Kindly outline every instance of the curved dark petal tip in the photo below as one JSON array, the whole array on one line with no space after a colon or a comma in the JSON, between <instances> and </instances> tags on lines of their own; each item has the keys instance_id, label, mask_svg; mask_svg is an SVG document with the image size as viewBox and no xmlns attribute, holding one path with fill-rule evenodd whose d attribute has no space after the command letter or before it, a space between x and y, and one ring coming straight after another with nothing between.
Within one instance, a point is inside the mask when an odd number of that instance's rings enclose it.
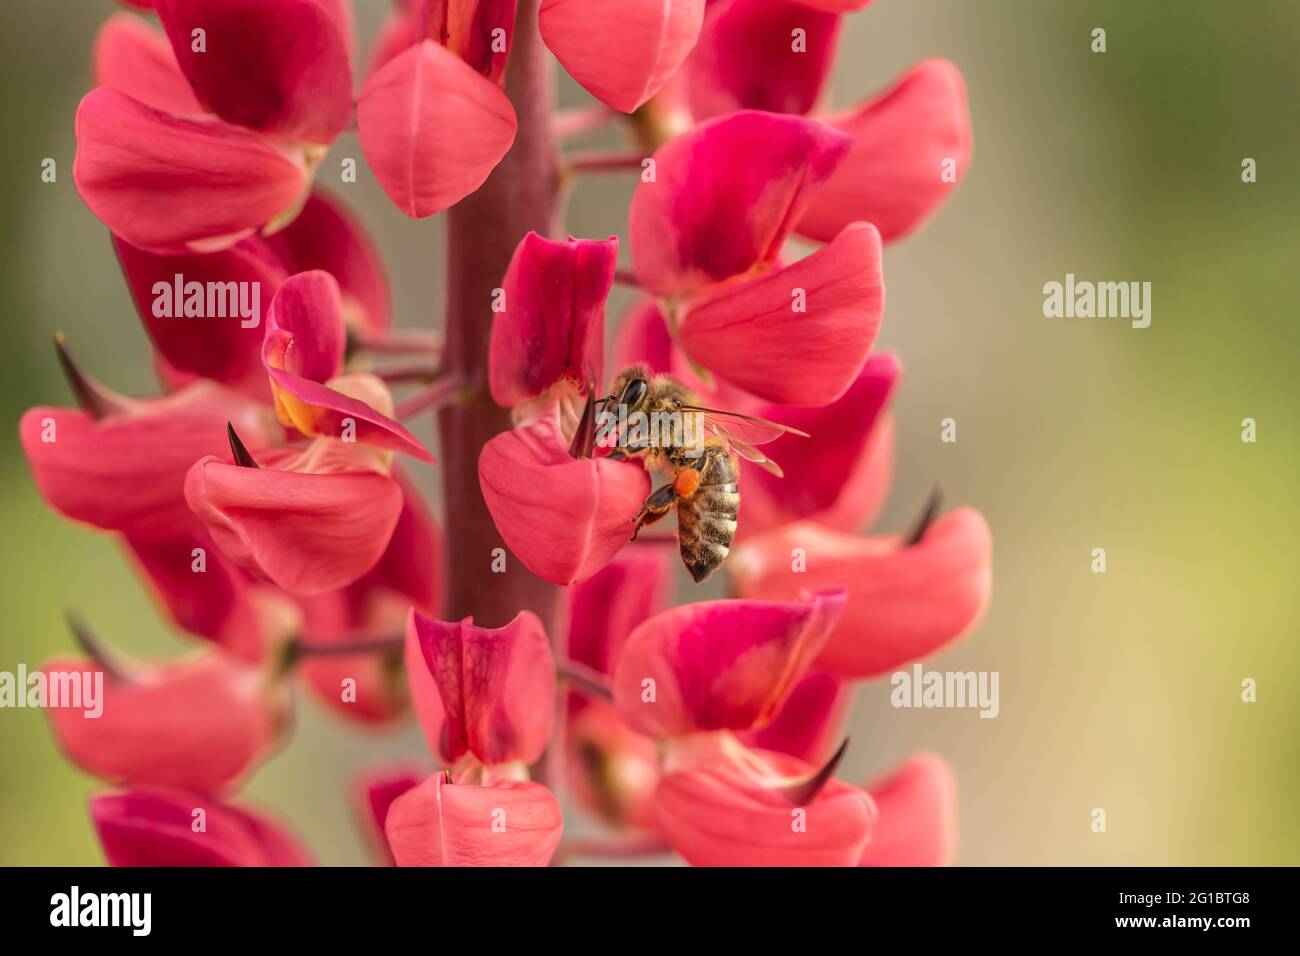
<instances>
[{"instance_id":1,"label":"curved dark petal tip","mask_svg":"<svg viewBox=\"0 0 1300 956\"><path fill-rule=\"evenodd\" d=\"M105 387L84 373L68 351L63 333L59 331L52 336L61 369L75 396L79 407L94 419L99 420L116 413L125 412L129 406L129 400Z\"/></svg>"},{"instance_id":2,"label":"curved dark petal tip","mask_svg":"<svg viewBox=\"0 0 1300 956\"><path fill-rule=\"evenodd\" d=\"M260 467L237 434L232 424L228 422L228 437L234 463L242 467L258 468Z\"/></svg>"},{"instance_id":3,"label":"curved dark petal tip","mask_svg":"<svg viewBox=\"0 0 1300 956\"><path fill-rule=\"evenodd\" d=\"M126 665L119 660L116 653L94 633L75 609L66 609L65 614L66 623L74 639L81 649L111 678L115 680L124 681L128 679Z\"/></svg>"},{"instance_id":4,"label":"curved dark petal tip","mask_svg":"<svg viewBox=\"0 0 1300 956\"><path fill-rule=\"evenodd\" d=\"M804 780L780 789L777 793L792 806L805 806L813 801L831 778L845 755L850 739L846 737L837 750L822 768Z\"/></svg>"},{"instance_id":5,"label":"curved dark petal tip","mask_svg":"<svg viewBox=\"0 0 1300 956\"><path fill-rule=\"evenodd\" d=\"M941 508L943 496L941 486L936 484L921 514L917 520L912 530L904 539L904 545L909 547L917 544L922 540L931 524Z\"/></svg>"},{"instance_id":6,"label":"curved dark petal tip","mask_svg":"<svg viewBox=\"0 0 1300 956\"><path fill-rule=\"evenodd\" d=\"M596 434L595 415L596 403L593 390L589 386L583 413L576 430L569 451L570 456L576 459L590 458L594 447Z\"/></svg>"}]
</instances>

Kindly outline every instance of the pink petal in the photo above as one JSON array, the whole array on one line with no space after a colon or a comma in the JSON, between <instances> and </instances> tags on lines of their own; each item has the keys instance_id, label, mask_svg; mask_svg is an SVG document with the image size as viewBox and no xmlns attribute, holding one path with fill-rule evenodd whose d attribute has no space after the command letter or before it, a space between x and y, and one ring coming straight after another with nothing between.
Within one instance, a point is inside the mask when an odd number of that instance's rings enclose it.
<instances>
[{"instance_id":1,"label":"pink petal","mask_svg":"<svg viewBox=\"0 0 1300 956\"><path fill-rule=\"evenodd\" d=\"M826 762L843 739L842 729L853 695L853 686L822 673L813 672L806 675L794 688L770 724L739 736L746 745L754 748L780 752L818 766Z\"/></svg>"},{"instance_id":2,"label":"pink petal","mask_svg":"<svg viewBox=\"0 0 1300 956\"><path fill-rule=\"evenodd\" d=\"M655 181L639 183L630 208L629 229L633 260L638 280L646 290L665 297L690 292L772 263L814 194L848 152L852 139L836 130L805 118L744 110L703 124L668 142L655 153Z\"/></svg>"},{"instance_id":3,"label":"pink petal","mask_svg":"<svg viewBox=\"0 0 1300 956\"><path fill-rule=\"evenodd\" d=\"M316 270L293 275L284 282L273 300L265 334L263 357L268 366L320 384L342 371L346 340L338 282L327 272Z\"/></svg>"},{"instance_id":4,"label":"pink petal","mask_svg":"<svg viewBox=\"0 0 1300 956\"><path fill-rule=\"evenodd\" d=\"M330 273L338 282L342 296L345 324L349 327L373 332L388 328L391 320L391 299L388 279L382 262L371 240L359 222L341 201L318 189L313 191L303 208L291 223L272 237L271 242L290 265L289 273L320 270Z\"/></svg>"},{"instance_id":5,"label":"pink petal","mask_svg":"<svg viewBox=\"0 0 1300 956\"><path fill-rule=\"evenodd\" d=\"M726 752L726 743L709 742L679 768L668 767L656 793L656 812L664 833L673 849L695 866L855 866L875 827L877 811L868 794L833 778L805 806L795 807L781 794L791 778L807 777L817 769L787 755L766 751ZM797 811L802 811L802 828L795 826Z\"/></svg>"},{"instance_id":6,"label":"pink petal","mask_svg":"<svg viewBox=\"0 0 1300 956\"><path fill-rule=\"evenodd\" d=\"M323 383L341 369L346 342L341 298L337 282L330 274L317 270L294 275L283 283L270 308L261 357L271 380L279 421L309 437L322 435L374 446L404 452L427 462L434 460L421 443L406 428L370 404ZM390 402L386 388L378 378L367 377L365 384L373 387L380 397Z\"/></svg>"},{"instance_id":7,"label":"pink petal","mask_svg":"<svg viewBox=\"0 0 1300 956\"><path fill-rule=\"evenodd\" d=\"M410 765L388 767L365 772L358 781L354 789L354 802L367 837L375 853L384 864L389 866L396 865L384 829L389 809L396 799L419 785L426 776Z\"/></svg>"},{"instance_id":8,"label":"pink petal","mask_svg":"<svg viewBox=\"0 0 1300 956\"><path fill-rule=\"evenodd\" d=\"M447 208L477 189L506 154L514 140L516 122L513 107L501 89L448 50L426 39L395 57L367 80L357 104L357 122L363 150L381 186L397 206L412 218L422 218Z\"/></svg>"},{"instance_id":9,"label":"pink petal","mask_svg":"<svg viewBox=\"0 0 1300 956\"><path fill-rule=\"evenodd\" d=\"M610 107L630 114L652 97L674 73L692 49L699 34L704 14L705 0L625 0L619 3L592 3L585 0L542 0L538 16L543 41L574 79Z\"/></svg>"},{"instance_id":10,"label":"pink petal","mask_svg":"<svg viewBox=\"0 0 1300 956\"><path fill-rule=\"evenodd\" d=\"M167 113L182 115L198 115L204 112L181 71L170 45L164 34L136 16L119 12L110 17L102 26L95 42L93 71L96 85L120 91L149 106Z\"/></svg>"},{"instance_id":11,"label":"pink petal","mask_svg":"<svg viewBox=\"0 0 1300 956\"><path fill-rule=\"evenodd\" d=\"M289 139L328 145L350 123L352 96L346 23L339 22L340 8L323 0L156 0L155 5L181 67L201 101L225 122ZM206 50L195 50L194 30L205 32Z\"/></svg>"},{"instance_id":12,"label":"pink petal","mask_svg":"<svg viewBox=\"0 0 1300 956\"><path fill-rule=\"evenodd\" d=\"M171 368L234 386L246 381L254 371L261 372L260 351L265 332L264 315L287 273L281 259L268 241L254 235L225 250L209 254L160 255L137 248L115 235L112 241L138 313L155 347ZM217 282L224 291L233 281L239 300L223 293L211 302L226 316L210 314L207 291ZM256 294L256 308L248 319L238 314L240 301L251 307ZM187 301L201 308L202 316L184 314Z\"/></svg>"},{"instance_id":13,"label":"pink petal","mask_svg":"<svg viewBox=\"0 0 1300 956\"><path fill-rule=\"evenodd\" d=\"M486 444L479 458L480 487L497 528L510 551L535 574L553 583L565 585L589 578L607 564L630 539L633 519L650 491L650 476L640 464L602 459L572 459L566 441L554 424L544 422L498 434Z\"/></svg>"},{"instance_id":14,"label":"pink petal","mask_svg":"<svg viewBox=\"0 0 1300 956\"><path fill-rule=\"evenodd\" d=\"M274 631L275 620L266 603L271 600L264 585L257 584L249 574L226 559L206 534L199 534L162 541L129 536L124 543L164 609L179 628L209 640L233 656L251 663L261 661L271 639L282 636ZM196 573L196 548L201 550L204 570Z\"/></svg>"},{"instance_id":15,"label":"pink petal","mask_svg":"<svg viewBox=\"0 0 1300 956\"><path fill-rule=\"evenodd\" d=\"M551 385L567 377L589 392L603 382L603 344L606 300L613 282L618 246L617 236L604 241L570 239L566 242L551 241L531 231L516 249L501 285L504 295L504 310L493 317L489 362L489 383L494 401L507 408L545 392Z\"/></svg>"},{"instance_id":16,"label":"pink petal","mask_svg":"<svg viewBox=\"0 0 1300 956\"><path fill-rule=\"evenodd\" d=\"M614 701L622 718L636 731L657 738L677 737L700 731L749 729L769 723L826 641L845 604L843 588L805 594L797 601L728 600L699 602L674 608L645 621L628 636L614 669L612 684Z\"/></svg>"},{"instance_id":17,"label":"pink petal","mask_svg":"<svg viewBox=\"0 0 1300 956\"><path fill-rule=\"evenodd\" d=\"M437 773L393 801L386 817L385 830L398 866L547 866L559 843L563 826L561 808L549 790L541 784L510 782L484 787L448 783L443 773Z\"/></svg>"},{"instance_id":18,"label":"pink petal","mask_svg":"<svg viewBox=\"0 0 1300 956\"><path fill-rule=\"evenodd\" d=\"M412 610L407 627L417 635L426 668L435 681L445 718L436 740L431 740L449 765L468 751L487 766L521 760L528 765L541 757L550 738L554 715L556 679L555 663L544 627L534 613L524 610L502 628L476 627L469 618L457 623L433 620Z\"/></svg>"},{"instance_id":19,"label":"pink petal","mask_svg":"<svg viewBox=\"0 0 1300 956\"><path fill-rule=\"evenodd\" d=\"M573 587L570 592L568 657L604 673L609 673L628 635L651 615L667 608L671 598L672 558L666 548L642 547L623 551L593 576Z\"/></svg>"},{"instance_id":20,"label":"pink petal","mask_svg":"<svg viewBox=\"0 0 1300 956\"><path fill-rule=\"evenodd\" d=\"M29 409L20 420L19 435L38 488L48 503L65 516L100 528L165 541L199 529L184 500L185 475L193 463L204 456L229 456L226 425L232 421L251 449L269 445L270 429L258 404L206 381L163 399L135 402L130 412L96 421L80 410L44 407Z\"/></svg>"},{"instance_id":21,"label":"pink petal","mask_svg":"<svg viewBox=\"0 0 1300 956\"><path fill-rule=\"evenodd\" d=\"M229 465L208 456L192 465L185 482L185 497L224 554L245 568L257 571L291 593L310 595L349 585L373 568L387 547L402 508L402 491L390 476L373 472L298 473Z\"/></svg>"},{"instance_id":22,"label":"pink petal","mask_svg":"<svg viewBox=\"0 0 1300 956\"><path fill-rule=\"evenodd\" d=\"M849 226L830 244L785 268L726 286L690 309L679 327L679 342L688 354L730 383L772 402L791 405L821 406L842 397L861 372L880 325L884 302L880 239L874 227L860 222ZM807 312L795 311L799 295Z\"/></svg>"},{"instance_id":23,"label":"pink petal","mask_svg":"<svg viewBox=\"0 0 1300 956\"><path fill-rule=\"evenodd\" d=\"M162 790L134 789L127 792L95 795L90 800L90 813L110 866L312 866L311 858L293 835L265 816L182 792ZM196 832L197 810L203 810L204 829Z\"/></svg>"},{"instance_id":24,"label":"pink petal","mask_svg":"<svg viewBox=\"0 0 1300 956\"><path fill-rule=\"evenodd\" d=\"M803 589L841 585L849 589L848 605L816 665L829 673L846 678L868 678L889 672L903 664L925 658L968 632L981 617L991 590L991 533L983 518L971 508L958 508L935 519L919 544L903 548L895 537L866 537L841 533L807 522L786 526L738 547L730 558L732 578L740 594L774 599L796 594ZM798 574L791 571L792 548L804 549L807 571Z\"/></svg>"},{"instance_id":25,"label":"pink petal","mask_svg":"<svg viewBox=\"0 0 1300 956\"><path fill-rule=\"evenodd\" d=\"M83 708L48 707L52 731L63 753L79 768L106 781L173 787L207 793L223 792L242 778L269 750L278 735L278 716L259 670L216 652L149 668L136 668L127 682L105 674L102 679L102 713L97 717L87 715ZM64 657L42 667L46 675L69 674L80 683L85 673L100 672L100 666L88 660L75 661Z\"/></svg>"},{"instance_id":26,"label":"pink petal","mask_svg":"<svg viewBox=\"0 0 1300 956\"><path fill-rule=\"evenodd\" d=\"M403 492L403 506L397 525L381 560L359 584L370 589L383 589L398 595L424 612L434 613L440 604L444 546L442 529L426 502L423 492L402 470L394 466L391 473Z\"/></svg>"},{"instance_id":27,"label":"pink petal","mask_svg":"<svg viewBox=\"0 0 1300 956\"><path fill-rule=\"evenodd\" d=\"M879 819L876 829L859 862L860 866L942 866L950 864L955 853L957 824L956 783L952 770L944 760L936 755L923 753L912 757L886 777L868 784L867 789L879 809Z\"/></svg>"},{"instance_id":28,"label":"pink petal","mask_svg":"<svg viewBox=\"0 0 1300 956\"><path fill-rule=\"evenodd\" d=\"M734 0L711 7L698 43L685 68L691 114L698 121L744 109L758 109L781 113L806 114L819 103L833 62L840 30L840 17L786 0ZM796 49L792 34L795 29L803 30L804 48Z\"/></svg>"},{"instance_id":29,"label":"pink petal","mask_svg":"<svg viewBox=\"0 0 1300 956\"><path fill-rule=\"evenodd\" d=\"M425 660L422 645L416 628L408 625L404 633L403 663L410 697L417 720L431 751L436 754L441 750L448 713L443 704L438 686Z\"/></svg>"},{"instance_id":30,"label":"pink petal","mask_svg":"<svg viewBox=\"0 0 1300 956\"><path fill-rule=\"evenodd\" d=\"M943 202L962 177L970 159L972 146L971 127L964 80L956 66L945 60L934 59L921 62L903 75L891 89L851 110L825 117L825 121L855 137L848 157L816 197L797 225L800 233L815 239L829 240L850 221L864 220L876 224L886 242L910 233ZM945 162L953 161L955 181L945 180Z\"/></svg>"},{"instance_id":31,"label":"pink petal","mask_svg":"<svg viewBox=\"0 0 1300 956\"><path fill-rule=\"evenodd\" d=\"M622 369L634 364L645 363L656 373L670 373L674 371L674 346L657 301L651 297L641 297L635 301L619 319L614 334L614 369Z\"/></svg>"},{"instance_id":32,"label":"pink petal","mask_svg":"<svg viewBox=\"0 0 1300 956\"><path fill-rule=\"evenodd\" d=\"M745 470L744 519L740 529L748 536L790 521L807 518L844 530L855 530L874 519L887 493L892 472L893 430L885 411L901 374L901 364L891 352L872 353L855 381L840 399L817 409L767 405L756 414L803 431L811 437L786 435L762 447L764 453L783 467L783 479L758 468Z\"/></svg>"},{"instance_id":33,"label":"pink petal","mask_svg":"<svg viewBox=\"0 0 1300 956\"><path fill-rule=\"evenodd\" d=\"M480 73L494 82L502 83L516 18L516 0L422 0L426 37L445 46ZM497 30L504 50L493 50Z\"/></svg>"},{"instance_id":34,"label":"pink petal","mask_svg":"<svg viewBox=\"0 0 1300 956\"><path fill-rule=\"evenodd\" d=\"M134 246L160 252L214 251L231 246L294 204L304 185L304 168L262 137L214 120L180 119L154 109L116 90L101 88L87 93L78 107L76 121L77 152L72 172L79 191L90 210L117 235Z\"/></svg>"}]
</instances>

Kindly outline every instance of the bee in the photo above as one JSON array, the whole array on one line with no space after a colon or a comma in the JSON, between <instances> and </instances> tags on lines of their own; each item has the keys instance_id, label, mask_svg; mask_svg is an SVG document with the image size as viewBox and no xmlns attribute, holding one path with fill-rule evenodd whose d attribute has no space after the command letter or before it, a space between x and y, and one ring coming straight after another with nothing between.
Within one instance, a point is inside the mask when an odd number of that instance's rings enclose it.
<instances>
[{"instance_id":1,"label":"bee","mask_svg":"<svg viewBox=\"0 0 1300 956\"><path fill-rule=\"evenodd\" d=\"M600 400L608 422L611 416L624 424L640 412L639 424L651 422L649 429L619 426L610 458L639 458L647 470L671 473L672 480L651 493L634 519L633 541L641 529L662 519L671 510L677 510L679 550L683 563L697 584L706 580L728 555L737 526L740 502L738 456L780 477L782 469L756 447L788 433L808 437L805 432L759 418L705 407L696 395L668 375L655 375L648 366L634 365L622 371L613 381L609 395ZM654 423L673 423L673 427L655 429Z\"/></svg>"}]
</instances>

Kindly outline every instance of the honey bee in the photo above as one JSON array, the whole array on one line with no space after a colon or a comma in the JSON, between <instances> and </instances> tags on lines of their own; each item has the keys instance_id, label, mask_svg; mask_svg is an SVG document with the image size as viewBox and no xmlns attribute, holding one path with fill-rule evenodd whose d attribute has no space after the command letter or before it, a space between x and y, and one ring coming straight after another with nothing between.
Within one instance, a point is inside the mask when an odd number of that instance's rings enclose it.
<instances>
[{"instance_id":1,"label":"honey bee","mask_svg":"<svg viewBox=\"0 0 1300 956\"><path fill-rule=\"evenodd\" d=\"M634 519L633 541L640 529L661 519L675 508L678 520L678 540L681 559L697 584L706 580L728 555L737 525L740 501L738 456L780 477L783 471L756 447L788 433L808 437L804 432L760 418L708 408L684 386L667 375L655 375L648 366L634 365L622 371L612 383L609 395L599 401L606 414L625 424L639 413L638 425L649 421L650 427L630 428L620 423L611 458L639 458L647 470L669 472L673 480L652 492ZM655 422L672 427L653 428Z\"/></svg>"}]
</instances>

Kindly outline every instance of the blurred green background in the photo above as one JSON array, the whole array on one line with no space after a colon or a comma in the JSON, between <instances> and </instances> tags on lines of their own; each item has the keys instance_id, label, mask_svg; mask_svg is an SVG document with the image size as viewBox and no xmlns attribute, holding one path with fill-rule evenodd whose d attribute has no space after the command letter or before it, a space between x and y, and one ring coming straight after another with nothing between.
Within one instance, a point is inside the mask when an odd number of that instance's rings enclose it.
<instances>
[{"instance_id":1,"label":"blurred green background","mask_svg":"<svg viewBox=\"0 0 1300 956\"><path fill-rule=\"evenodd\" d=\"M922 232L887 250L888 305L881 343L900 352L907 372L896 407L900 429L896 488L881 527L902 528L937 479L954 502L980 507L995 531L995 599L980 629L933 666L1001 672L1001 716L987 721L972 711L892 710L884 680L860 689L842 777L863 781L921 747L947 755L959 773L962 864L1300 864L1300 735L1297 518L1300 195L1300 5L1287 1L1044 3L1034 0L880 0L845 24L833 90L836 105L857 101L924 56L951 57L967 76L975 133L974 161L949 205ZM49 339L60 328L92 373L125 392L152 388L147 345L102 227L82 205L71 180L73 111L89 84L89 50L99 23L118 8L107 0L6 0L0 52L4 187L0 192L0 293L6 338L0 387L5 439L0 481L4 565L0 580L0 671L69 649L61 613L74 605L109 639L140 653L176 653L188 646L164 626L111 539L56 518L36 494L16 439L16 419L32 404L69 404ZM353 731L303 697L294 740L252 778L248 798L280 809L327 864L367 861L347 804L346 782L354 768L426 750L411 725L384 736ZM93 782L61 760L39 711L0 710L0 864L77 864L101 861L84 806ZM394 285L399 324L428 327L439 321L443 265L441 221L411 222L389 204L361 166L361 183L339 188L376 237ZM1070 272L1082 278L1152 282L1153 324L1142 331L1120 321L1044 319L1041 286ZM613 175L582 183L569 203L567 227L578 236L626 235L628 180ZM362 40L373 36L386 2L357 3ZM1091 548L1107 548L1109 572L1090 573ZM958 443L939 442L942 418L958 420ZM40 183L41 159L58 160L58 183ZM1258 444L1241 443L1242 418L1258 420ZM361 155L351 135L334 146L332 158ZM1242 158L1258 161L1258 183L1241 183ZM1107 53L1090 52L1090 31L1107 29ZM1258 703L1240 702L1244 677L1258 681ZM1107 810L1107 833L1090 831L1092 808ZM585 95L563 77L564 102L582 104Z\"/></svg>"}]
</instances>

